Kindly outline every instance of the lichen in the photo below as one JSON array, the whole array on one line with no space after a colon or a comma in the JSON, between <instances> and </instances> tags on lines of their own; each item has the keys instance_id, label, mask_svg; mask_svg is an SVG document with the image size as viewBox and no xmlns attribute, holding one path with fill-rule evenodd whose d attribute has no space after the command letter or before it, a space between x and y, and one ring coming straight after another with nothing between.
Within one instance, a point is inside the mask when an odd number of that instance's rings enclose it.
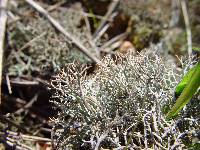
<instances>
[{"instance_id":1,"label":"lichen","mask_svg":"<svg viewBox=\"0 0 200 150\"><path fill-rule=\"evenodd\" d=\"M56 30L45 18L40 16L37 12L33 16L21 18L19 21L12 23L8 26L8 38L10 42L9 45L12 51L8 56L5 63L5 69L9 75L35 75L33 74L47 75L55 72L59 69L65 66L65 64L72 62L75 60L79 61L81 63L88 63L91 61L76 48L71 44L70 40ZM56 11L51 12L50 15L54 17L66 30L88 49L88 51L95 54L94 50L91 46L89 42L88 35L89 34L84 23L81 25L83 17L80 13L73 10L61 7ZM20 11L21 14L25 14L31 10L27 11L27 5L19 5Z\"/></svg>"},{"instance_id":2,"label":"lichen","mask_svg":"<svg viewBox=\"0 0 200 150\"><path fill-rule=\"evenodd\" d=\"M111 58L107 57L103 60L104 66L99 66L94 75L88 77L85 72L86 68L82 68L74 64L67 66L67 69L61 71L59 75L55 76L52 81L52 89L54 93L52 101L59 110L58 116L54 121L55 125L53 131L52 138L58 149L94 149L96 150L101 148L122 149L126 148L131 149L142 149L146 148L161 149L185 149L186 147L181 138L182 135L186 135L188 131L199 128L194 120L199 116L188 116L188 110L192 110L191 108L185 109L184 113L189 117L187 118L183 115L176 120L170 121L166 121L164 108L169 109L174 101L174 89L180 79L184 69L178 71L174 65L166 64L159 55L151 52L147 52L134 56L129 54L121 56L115 61ZM180 123L184 124L184 130L179 130L183 127ZM194 118L190 120L188 118Z\"/></svg>"}]
</instances>

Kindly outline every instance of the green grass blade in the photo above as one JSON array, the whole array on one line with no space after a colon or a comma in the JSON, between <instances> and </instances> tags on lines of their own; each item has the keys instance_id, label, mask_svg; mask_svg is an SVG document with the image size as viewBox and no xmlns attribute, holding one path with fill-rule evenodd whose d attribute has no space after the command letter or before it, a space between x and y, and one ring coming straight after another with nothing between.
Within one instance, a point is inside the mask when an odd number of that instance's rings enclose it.
<instances>
[{"instance_id":1,"label":"green grass blade","mask_svg":"<svg viewBox=\"0 0 200 150\"><path fill-rule=\"evenodd\" d=\"M195 70L197 66L198 65L195 66L188 71L186 75L185 75L181 81L177 86L175 90L175 94L178 96L180 96L183 90L189 82L190 81Z\"/></svg>"},{"instance_id":2,"label":"green grass blade","mask_svg":"<svg viewBox=\"0 0 200 150\"><path fill-rule=\"evenodd\" d=\"M177 115L178 112L189 102L192 97L196 92L198 89L200 85L200 63L198 63L195 67L195 69L192 75L190 80L186 86L183 90L180 96L177 100L175 104L170 111L169 111L167 115L167 119L170 119L176 115Z\"/></svg>"}]
</instances>

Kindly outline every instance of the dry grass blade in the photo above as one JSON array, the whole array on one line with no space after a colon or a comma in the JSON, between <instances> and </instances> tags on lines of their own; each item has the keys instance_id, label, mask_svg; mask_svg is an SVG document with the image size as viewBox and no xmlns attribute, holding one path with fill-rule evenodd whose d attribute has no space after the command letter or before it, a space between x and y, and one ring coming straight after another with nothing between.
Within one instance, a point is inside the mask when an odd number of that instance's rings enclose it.
<instances>
[{"instance_id":1,"label":"dry grass blade","mask_svg":"<svg viewBox=\"0 0 200 150\"><path fill-rule=\"evenodd\" d=\"M0 104L1 102L1 89L2 73L2 64L3 56L4 42L6 27L7 17L6 10L5 12L8 0L1 0L0 3L1 10L0 11Z\"/></svg>"},{"instance_id":2,"label":"dry grass blade","mask_svg":"<svg viewBox=\"0 0 200 150\"><path fill-rule=\"evenodd\" d=\"M183 14L185 24L187 36L188 51L189 58L191 56L192 52L192 35L190 27L190 23L187 9L186 2L185 0L179 0L181 5L181 7Z\"/></svg>"}]
</instances>

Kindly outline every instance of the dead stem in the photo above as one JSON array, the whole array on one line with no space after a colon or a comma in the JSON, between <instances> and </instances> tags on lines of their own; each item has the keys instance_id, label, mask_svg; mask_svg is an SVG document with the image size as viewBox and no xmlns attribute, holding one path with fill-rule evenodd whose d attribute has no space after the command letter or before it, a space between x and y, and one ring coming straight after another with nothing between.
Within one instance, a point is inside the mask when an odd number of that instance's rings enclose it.
<instances>
[{"instance_id":1,"label":"dead stem","mask_svg":"<svg viewBox=\"0 0 200 150\"><path fill-rule=\"evenodd\" d=\"M0 13L0 105L1 103L1 89L2 73L2 69L3 57L4 41L6 29L7 15L5 10L6 10L8 0L1 0L0 3L0 8L1 6Z\"/></svg>"}]
</instances>

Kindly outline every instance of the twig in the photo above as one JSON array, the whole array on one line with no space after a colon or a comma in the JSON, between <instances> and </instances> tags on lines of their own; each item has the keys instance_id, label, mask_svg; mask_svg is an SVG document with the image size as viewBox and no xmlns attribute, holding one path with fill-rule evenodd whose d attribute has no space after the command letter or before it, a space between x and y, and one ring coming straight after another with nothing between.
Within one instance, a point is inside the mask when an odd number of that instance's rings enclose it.
<instances>
[{"instance_id":1,"label":"twig","mask_svg":"<svg viewBox=\"0 0 200 150\"><path fill-rule=\"evenodd\" d=\"M38 78L33 78L29 79L25 77L27 76L20 76L20 78L13 79L9 79L9 83L10 85L19 86L35 86L44 85L44 87L47 87L51 85L46 81L42 79ZM4 84L8 83L7 78L6 81L4 79L3 82Z\"/></svg>"},{"instance_id":2,"label":"twig","mask_svg":"<svg viewBox=\"0 0 200 150\"><path fill-rule=\"evenodd\" d=\"M46 111L40 108L33 105L29 110L29 113L32 114L37 117L38 120L43 123L47 123L50 127L51 125L47 122L46 117L47 116L49 116L49 112ZM13 97L9 95L4 95L4 99L8 100L8 102L10 102L14 103L15 106L15 103L18 109L21 107L25 107L23 106L27 104L26 100L18 98Z\"/></svg>"},{"instance_id":3,"label":"twig","mask_svg":"<svg viewBox=\"0 0 200 150\"><path fill-rule=\"evenodd\" d=\"M6 138L6 144L7 144L12 147L17 149L18 150L32 150L34 149L24 144L20 143L17 141L11 138L7 137Z\"/></svg>"},{"instance_id":4,"label":"twig","mask_svg":"<svg viewBox=\"0 0 200 150\"><path fill-rule=\"evenodd\" d=\"M30 17L31 15L34 11L32 10L30 10L26 12L20 15L23 15L20 17L21 16L16 16L10 11L8 11L8 16L12 19L9 21L8 19L8 25L15 23L18 21L22 20L23 19L25 18L23 17ZM60 6L66 2L64 1L63 1L56 3L56 4L51 6L48 8L47 9L48 12L51 12L55 10ZM16 7L15 4L14 7Z\"/></svg>"},{"instance_id":5,"label":"twig","mask_svg":"<svg viewBox=\"0 0 200 150\"><path fill-rule=\"evenodd\" d=\"M114 54L116 53L112 51L116 49L119 47L120 47L120 45L124 42L120 40L118 41L117 41L108 47L104 49L101 49L102 52Z\"/></svg>"},{"instance_id":6,"label":"twig","mask_svg":"<svg viewBox=\"0 0 200 150\"><path fill-rule=\"evenodd\" d=\"M40 141L47 142L51 142L51 139L47 138L40 137L36 136L32 136L23 134L20 134L20 135L23 140L34 141ZM11 131L6 131L8 134L8 136L19 136L19 134L15 132ZM1 134L3 134L2 132Z\"/></svg>"},{"instance_id":7,"label":"twig","mask_svg":"<svg viewBox=\"0 0 200 150\"><path fill-rule=\"evenodd\" d=\"M0 0L0 8L1 6L0 13L0 105L1 103L1 89L2 75L2 71L3 65L2 67L3 59L3 55L4 43L6 28L7 16L6 12L5 8L6 10L8 0Z\"/></svg>"},{"instance_id":8,"label":"twig","mask_svg":"<svg viewBox=\"0 0 200 150\"><path fill-rule=\"evenodd\" d=\"M88 41L97 54L99 57L99 54L100 56L99 51L92 37L90 24L87 16L85 15L83 15L85 22L87 30L88 35L87 33Z\"/></svg>"},{"instance_id":9,"label":"twig","mask_svg":"<svg viewBox=\"0 0 200 150\"><path fill-rule=\"evenodd\" d=\"M96 36L95 38L94 36L94 40L95 42L99 39L101 38L99 37L103 37L102 36L107 30L110 26L109 24L105 24L101 30L100 30Z\"/></svg>"},{"instance_id":10,"label":"twig","mask_svg":"<svg viewBox=\"0 0 200 150\"><path fill-rule=\"evenodd\" d=\"M101 46L101 49L104 49L108 47L114 43L119 40L123 40L127 37L128 33L126 32L123 33L118 35L108 41Z\"/></svg>"},{"instance_id":11,"label":"twig","mask_svg":"<svg viewBox=\"0 0 200 150\"><path fill-rule=\"evenodd\" d=\"M110 23L106 23L102 28L97 34L94 38L93 36L95 42L99 40L97 39L100 39L109 28L111 25ZM110 18L114 19L113 18L116 16L117 16L117 12L113 12L115 13L111 14Z\"/></svg>"},{"instance_id":12,"label":"twig","mask_svg":"<svg viewBox=\"0 0 200 150\"><path fill-rule=\"evenodd\" d=\"M114 20L111 18L105 18L102 16L98 15L85 12L80 11L75 11L77 12L78 12L83 15L88 17L92 18L96 17L95 18L100 20L104 20L108 22L112 22ZM69 11L74 11L76 10L74 10L70 8Z\"/></svg>"},{"instance_id":13,"label":"twig","mask_svg":"<svg viewBox=\"0 0 200 150\"><path fill-rule=\"evenodd\" d=\"M36 78L33 80L37 80L35 81L40 82L38 83L44 86L44 87L48 89L49 86L50 88L50 83L49 82L44 80L40 78Z\"/></svg>"},{"instance_id":14,"label":"twig","mask_svg":"<svg viewBox=\"0 0 200 150\"><path fill-rule=\"evenodd\" d=\"M39 82L35 81L21 80L22 81L10 80L10 83L17 86L35 86L39 85Z\"/></svg>"},{"instance_id":15,"label":"twig","mask_svg":"<svg viewBox=\"0 0 200 150\"><path fill-rule=\"evenodd\" d=\"M188 13L186 5L186 1L184 0L180 0L181 7L183 14L185 24L187 36L188 51L189 59L192 54L192 33L191 32L189 18Z\"/></svg>"},{"instance_id":16,"label":"twig","mask_svg":"<svg viewBox=\"0 0 200 150\"><path fill-rule=\"evenodd\" d=\"M25 106L19 109L14 113L19 114L20 114L24 111L32 106L35 101L37 101L38 95L37 93Z\"/></svg>"},{"instance_id":17,"label":"twig","mask_svg":"<svg viewBox=\"0 0 200 150\"><path fill-rule=\"evenodd\" d=\"M65 3L66 3L66 0L62 0L57 3L49 7L47 10L49 12L53 11Z\"/></svg>"},{"instance_id":18,"label":"twig","mask_svg":"<svg viewBox=\"0 0 200 150\"><path fill-rule=\"evenodd\" d=\"M4 95L3 98L7 100L15 103L19 103L19 105L25 105L26 103L26 101L22 99L13 97L9 95Z\"/></svg>"},{"instance_id":19,"label":"twig","mask_svg":"<svg viewBox=\"0 0 200 150\"><path fill-rule=\"evenodd\" d=\"M8 89L9 94L12 94L12 91L10 83L9 75L7 73L6 76L6 81Z\"/></svg>"},{"instance_id":20,"label":"twig","mask_svg":"<svg viewBox=\"0 0 200 150\"><path fill-rule=\"evenodd\" d=\"M46 32L44 32L40 34L35 37L29 41L18 50L19 52L29 47L31 44L32 43L36 40L40 38L46 34Z\"/></svg>"},{"instance_id":21,"label":"twig","mask_svg":"<svg viewBox=\"0 0 200 150\"><path fill-rule=\"evenodd\" d=\"M94 56L89 52L88 52L87 48L76 39L63 28L58 21L57 21L52 17L49 15L47 11L38 4L32 0L25 0L26 2L34 8L40 13L45 16L52 25L59 31L67 37L70 41L67 42L74 44L81 52L82 52L92 60L97 63L101 63L99 59Z\"/></svg>"},{"instance_id":22,"label":"twig","mask_svg":"<svg viewBox=\"0 0 200 150\"><path fill-rule=\"evenodd\" d=\"M46 128L42 127L41 126L40 131L42 131L46 133L51 133L52 131L52 129L50 128Z\"/></svg>"},{"instance_id":23,"label":"twig","mask_svg":"<svg viewBox=\"0 0 200 150\"><path fill-rule=\"evenodd\" d=\"M106 19L102 20L102 21L97 29L93 35L94 38L96 38L98 34L105 25L106 24L109 17L110 17L117 6L120 0L113 0L110 5L106 14L104 17Z\"/></svg>"}]
</instances>

